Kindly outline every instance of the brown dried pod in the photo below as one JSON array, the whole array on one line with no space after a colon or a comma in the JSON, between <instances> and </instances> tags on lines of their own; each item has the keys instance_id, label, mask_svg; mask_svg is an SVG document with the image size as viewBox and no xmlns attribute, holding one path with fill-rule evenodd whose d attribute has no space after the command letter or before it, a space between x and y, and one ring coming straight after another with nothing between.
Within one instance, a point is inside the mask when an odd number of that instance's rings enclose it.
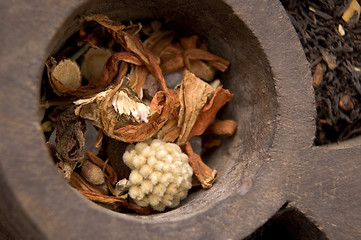
<instances>
[{"instance_id":1,"label":"brown dried pod","mask_svg":"<svg viewBox=\"0 0 361 240\"><path fill-rule=\"evenodd\" d=\"M90 161L89 160L85 160L82 164L81 170L80 174L90 183L96 185L100 185L104 183L105 181L105 177L103 172L101 168L94 164Z\"/></svg>"}]
</instances>

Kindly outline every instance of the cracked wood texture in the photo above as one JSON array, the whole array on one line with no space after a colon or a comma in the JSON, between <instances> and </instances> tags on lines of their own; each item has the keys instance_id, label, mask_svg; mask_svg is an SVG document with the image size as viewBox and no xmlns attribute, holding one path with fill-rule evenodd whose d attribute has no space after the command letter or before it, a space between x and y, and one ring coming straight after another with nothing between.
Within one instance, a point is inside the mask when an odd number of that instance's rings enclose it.
<instances>
[{"instance_id":1,"label":"cracked wood texture","mask_svg":"<svg viewBox=\"0 0 361 240\"><path fill-rule=\"evenodd\" d=\"M315 107L310 71L297 36L281 4L275 0L211 0L189 1L152 0L133 1L129 0L85 1L58 0L40 1L13 0L0 3L1 33L0 69L1 77L0 133L3 139L0 145L0 235L2 239L182 239L242 239L250 234L275 214L282 205L288 201L311 220L331 239L358 239L361 235L361 174L359 157L361 140L357 139L333 145L318 147L313 147ZM236 120L239 126L236 135L224 143L206 159L210 166L217 169L219 177L211 190L196 190L175 210L148 216L137 216L109 211L87 200L65 183L58 174L49 157L40 128L39 105L40 82L46 58L57 50L79 27L79 15L102 12L112 18L123 20L164 17L181 30L189 28L205 39L211 50L231 62L230 70L222 76L225 86L235 93L235 97L222 113L226 118Z\"/></svg>"}]
</instances>

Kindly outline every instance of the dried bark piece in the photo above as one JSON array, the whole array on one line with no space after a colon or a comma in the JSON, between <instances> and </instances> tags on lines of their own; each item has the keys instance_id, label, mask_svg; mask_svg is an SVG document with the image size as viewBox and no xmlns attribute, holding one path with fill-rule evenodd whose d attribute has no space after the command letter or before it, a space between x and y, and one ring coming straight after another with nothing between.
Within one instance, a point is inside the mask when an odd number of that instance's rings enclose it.
<instances>
[{"instance_id":1,"label":"dried bark piece","mask_svg":"<svg viewBox=\"0 0 361 240\"><path fill-rule=\"evenodd\" d=\"M103 169L104 173L105 173L105 177L109 180L112 185L114 185L117 181L118 180L117 175L115 171L110 165L105 162L100 158L93 153L89 151L86 152L88 153L86 153L90 161L102 169Z\"/></svg>"},{"instance_id":2,"label":"dried bark piece","mask_svg":"<svg viewBox=\"0 0 361 240\"><path fill-rule=\"evenodd\" d=\"M189 137L202 135L207 128L218 112L226 103L230 101L234 94L230 93L229 90L224 89L220 86L221 87L218 87L209 103L203 108L198 117L189 135Z\"/></svg>"},{"instance_id":3,"label":"dried bark piece","mask_svg":"<svg viewBox=\"0 0 361 240\"><path fill-rule=\"evenodd\" d=\"M209 125L206 132L207 134L226 135L230 136L234 135L235 132L237 127L237 123L235 121L231 120L216 120L215 122Z\"/></svg>"},{"instance_id":4,"label":"dried bark piece","mask_svg":"<svg viewBox=\"0 0 361 240\"><path fill-rule=\"evenodd\" d=\"M131 210L137 213L145 215L153 212L153 209L150 207L141 207L136 204L133 202L122 197L109 196L87 190L77 189L78 191L90 200L97 202L115 205L118 206Z\"/></svg>"},{"instance_id":5,"label":"dried bark piece","mask_svg":"<svg viewBox=\"0 0 361 240\"><path fill-rule=\"evenodd\" d=\"M183 77L180 89L180 109L179 116L178 125L181 129L180 135L177 141L177 144L181 145L186 142L194 124L195 123L200 112L204 106L207 102L208 96L212 95L213 89L211 86L194 75L194 74L187 70L184 70Z\"/></svg>"},{"instance_id":6,"label":"dried bark piece","mask_svg":"<svg viewBox=\"0 0 361 240\"><path fill-rule=\"evenodd\" d=\"M86 129L85 121L80 117L75 115L73 107L69 107L64 111L57 116L55 120L54 125L56 132L55 147L58 158L61 160L69 162L80 162L83 158L82 154L85 146L85 142L84 133Z\"/></svg>"},{"instance_id":7,"label":"dried bark piece","mask_svg":"<svg viewBox=\"0 0 361 240\"><path fill-rule=\"evenodd\" d=\"M195 175L201 184L204 189L208 189L211 188L217 176L217 171L210 168L204 163L199 155L194 153L192 148L189 142L186 142L185 146L185 150L187 154L189 159L188 158L189 163L193 170L194 175Z\"/></svg>"}]
</instances>

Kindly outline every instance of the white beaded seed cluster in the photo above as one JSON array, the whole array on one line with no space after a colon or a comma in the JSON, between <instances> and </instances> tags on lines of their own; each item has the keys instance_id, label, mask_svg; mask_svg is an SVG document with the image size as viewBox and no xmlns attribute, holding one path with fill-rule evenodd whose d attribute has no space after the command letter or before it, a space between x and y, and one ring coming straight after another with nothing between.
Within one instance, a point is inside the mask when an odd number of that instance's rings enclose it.
<instances>
[{"instance_id":1,"label":"white beaded seed cluster","mask_svg":"<svg viewBox=\"0 0 361 240\"><path fill-rule=\"evenodd\" d=\"M178 145L173 143L167 143L161 140L155 139L156 140L138 143L135 145L129 145L123 156L124 163L132 170L129 177L129 181L131 185L129 191L129 195L139 206L146 207L150 205L154 210L162 211L167 207L173 208L179 205L180 201L186 197L191 186L192 176L193 172L188 162L188 156L183 153Z\"/></svg>"}]
</instances>

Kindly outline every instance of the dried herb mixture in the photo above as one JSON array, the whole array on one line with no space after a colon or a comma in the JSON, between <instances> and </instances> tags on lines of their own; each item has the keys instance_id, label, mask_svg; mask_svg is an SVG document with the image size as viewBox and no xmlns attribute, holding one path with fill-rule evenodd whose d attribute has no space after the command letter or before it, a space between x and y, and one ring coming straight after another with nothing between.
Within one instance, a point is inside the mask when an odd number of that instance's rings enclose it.
<instances>
[{"instance_id":1,"label":"dried herb mixture","mask_svg":"<svg viewBox=\"0 0 361 240\"><path fill-rule=\"evenodd\" d=\"M220 80L216 79L217 71L225 72L230 63L226 60L211 53L196 35L181 37L158 21L149 21L143 25L131 23L126 26L103 15L91 15L83 18L83 26L65 45L58 53L50 57L46 63L47 76L44 75L41 104L46 110L41 124L48 141L49 150L53 157L57 167L69 184L89 199L109 206L119 211L129 210L144 214L176 207L191 187L201 186L206 189L212 187L218 173L203 162L201 154L221 144L220 135L233 135L237 126L236 121L215 119L219 110L232 99L233 94L228 90L223 88ZM121 150L124 162L115 165L118 169L113 168L109 162L108 155L103 144L108 139L118 142L125 147ZM94 148L86 148L88 140L85 135L88 130L98 131L94 144L98 149L98 153L94 153ZM189 141L202 141L202 149L195 149Z\"/></svg>"},{"instance_id":2,"label":"dried herb mixture","mask_svg":"<svg viewBox=\"0 0 361 240\"><path fill-rule=\"evenodd\" d=\"M282 1L297 32L312 70L316 101L317 113L317 117L316 121L317 129L315 144L320 145L345 140L357 136L361 134L361 85L360 81L361 73L361 24L359 20L361 8L358 0L318 0L314 1L308 0L303 1L295 0L282 0Z\"/></svg>"}]
</instances>

